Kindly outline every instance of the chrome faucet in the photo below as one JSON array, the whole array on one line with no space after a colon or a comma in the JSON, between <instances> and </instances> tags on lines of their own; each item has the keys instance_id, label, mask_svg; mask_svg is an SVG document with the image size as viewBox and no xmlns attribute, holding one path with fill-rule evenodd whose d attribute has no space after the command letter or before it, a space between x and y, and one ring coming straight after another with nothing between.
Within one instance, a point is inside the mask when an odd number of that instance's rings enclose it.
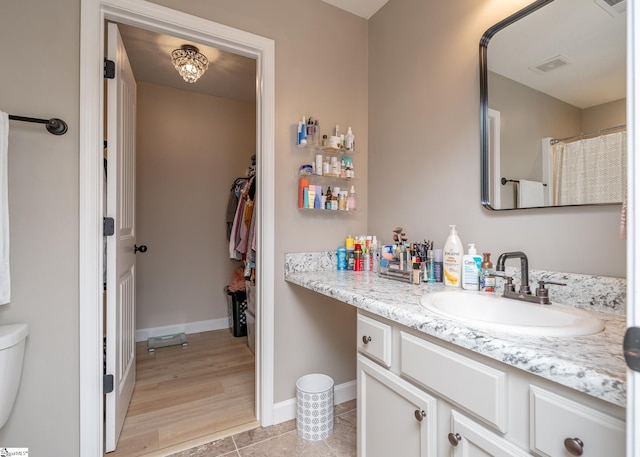
<instances>
[{"instance_id":1,"label":"chrome faucet","mask_svg":"<svg viewBox=\"0 0 640 457\"><path fill-rule=\"evenodd\" d=\"M567 283L562 283L547 281L538 281L538 287L536 288L535 295L532 295L529 283L528 258L523 252L519 251L503 253L497 259L496 271L505 272L505 261L510 258L520 258L521 264L521 283L519 292L516 292L513 283L513 278L509 276L503 276L506 280L502 297L515 299L542 304L551 304L545 284L549 284L565 286Z\"/></svg>"},{"instance_id":2,"label":"chrome faucet","mask_svg":"<svg viewBox=\"0 0 640 457\"><path fill-rule=\"evenodd\" d=\"M505 261L510 258L520 258L521 264L521 284L519 293L523 295L527 294L531 295L531 291L529 286L528 271L528 259L525 253L518 251L513 252L509 252L503 253L499 256L496 267L496 271L505 272ZM508 290L505 288L505 292Z\"/></svg>"}]
</instances>

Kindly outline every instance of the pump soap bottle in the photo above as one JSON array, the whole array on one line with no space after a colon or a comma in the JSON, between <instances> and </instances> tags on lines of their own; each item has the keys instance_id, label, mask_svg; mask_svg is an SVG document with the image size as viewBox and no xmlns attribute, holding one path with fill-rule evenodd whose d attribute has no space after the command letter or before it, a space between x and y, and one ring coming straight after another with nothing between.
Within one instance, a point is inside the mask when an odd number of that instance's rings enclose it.
<instances>
[{"instance_id":1,"label":"pump soap bottle","mask_svg":"<svg viewBox=\"0 0 640 457\"><path fill-rule=\"evenodd\" d=\"M444 245L443 259L444 281L445 286L454 287L461 287L461 280L460 282L463 251L462 242L458 236L455 225L450 225L450 233Z\"/></svg>"},{"instance_id":2,"label":"pump soap bottle","mask_svg":"<svg viewBox=\"0 0 640 457\"><path fill-rule=\"evenodd\" d=\"M463 256L462 267L462 288L466 290L479 290L479 280L482 261L482 258L478 255L474 243L468 245L468 254Z\"/></svg>"},{"instance_id":3,"label":"pump soap bottle","mask_svg":"<svg viewBox=\"0 0 640 457\"><path fill-rule=\"evenodd\" d=\"M495 290L496 279L494 275L493 265L490 259L490 253L483 253L483 260L481 264L480 279L480 290L483 292L494 292Z\"/></svg>"}]
</instances>

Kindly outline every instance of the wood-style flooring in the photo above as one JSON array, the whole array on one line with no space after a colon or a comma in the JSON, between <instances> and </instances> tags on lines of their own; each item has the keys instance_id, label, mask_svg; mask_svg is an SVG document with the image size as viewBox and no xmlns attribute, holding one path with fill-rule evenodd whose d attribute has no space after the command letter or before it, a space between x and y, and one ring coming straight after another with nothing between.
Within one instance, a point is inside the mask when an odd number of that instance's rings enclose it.
<instances>
[{"instance_id":1,"label":"wood-style flooring","mask_svg":"<svg viewBox=\"0 0 640 457\"><path fill-rule=\"evenodd\" d=\"M109 457L129 457L166 455L259 426L255 419L255 357L246 344L246 337L234 337L228 329L187 335L188 347L175 346L155 349L155 353L148 353L146 341L137 343L136 385L117 448L114 452L105 454Z\"/></svg>"}]
</instances>

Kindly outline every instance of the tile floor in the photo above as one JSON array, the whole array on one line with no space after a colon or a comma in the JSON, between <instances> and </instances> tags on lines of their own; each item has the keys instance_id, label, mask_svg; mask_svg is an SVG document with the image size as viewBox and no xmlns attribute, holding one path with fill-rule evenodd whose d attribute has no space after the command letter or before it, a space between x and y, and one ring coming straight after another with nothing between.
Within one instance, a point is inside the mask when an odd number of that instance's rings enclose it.
<instances>
[{"instance_id":1,"label":"tile floor","mask_svg":"<svg viewBox=\"0 0 640 457\"><path fill-rule=\"evenodd\" d=\"M353 457L357 456L356 447L356 427L357 423L356 400L334 406L334 430L332 435L324 441L307 441L297 436L295 419L266 428L260 427L183 451L171 455L170 457L300 457Z\"/></svg>"}]
</instances>

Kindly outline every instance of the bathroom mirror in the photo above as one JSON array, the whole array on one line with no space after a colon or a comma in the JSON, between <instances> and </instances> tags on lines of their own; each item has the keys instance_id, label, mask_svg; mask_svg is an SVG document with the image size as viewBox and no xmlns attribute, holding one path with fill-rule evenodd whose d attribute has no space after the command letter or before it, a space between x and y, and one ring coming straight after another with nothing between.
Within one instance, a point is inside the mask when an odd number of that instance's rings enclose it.
<instances>
[{"instance_id":1,"label":"bathroom mirror","mask_svg":"<svg viewBox=\"0 0 640 457\"><path fill-rule=\"evenodd\" d=\"M626 190L626 9L628 0L538 0L488 29L480 41L481 141L481 198L483 206L494 210L618 203L623 201Z\"/></svg>"}]
</instances>

